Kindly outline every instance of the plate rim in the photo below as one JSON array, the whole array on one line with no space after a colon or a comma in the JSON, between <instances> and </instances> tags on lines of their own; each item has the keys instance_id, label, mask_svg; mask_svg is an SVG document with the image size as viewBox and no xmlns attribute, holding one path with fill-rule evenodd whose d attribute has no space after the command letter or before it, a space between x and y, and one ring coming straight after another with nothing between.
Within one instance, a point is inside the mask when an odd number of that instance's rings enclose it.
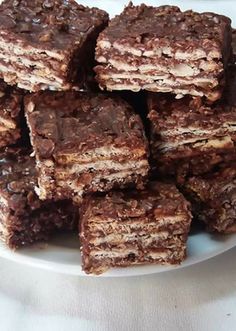
<instances>
[{"instance_id":1,"label":"plate rim","mask_svg":"<svg viewBox=\"0 0 236 331\"><path fill-rule=\"evenodd\" d=\"M38 243L28 247L14 251L10 249L2 242L0 242L0 257L4 258L22 265L30 266L38 269L51 271L62 274L83 277L88 277L113 278L142 276L174 271L197 264L217 256L231 249L236 246L236 234L226 235L223 236L215 235L205 232L199 232L201 233L190 235L187 244L187 250L190 250L191 244L196 243L201 244L201 239L205 239L210 248L215 244L216 248L204 254L189 256L187 252L187 258L179 265L160 265L156 264L148 265L140 265L121 268L113 268L100 275L89 275L83 272L81 267L81 263L73 264L60 263L58 262L46 260L41 257L34 256L34 252L38 253L44 249L47 255L48 248L55 247L52 242L46 243ZM80 254L79 248L72 248L72 252L78 251L78 258ZM224 242L217 245L217 238ZM53 238L57 239L64 238L63 236L56 236ZM68 238L70 238L69 234Z\"/></svg>"}]
</instances>

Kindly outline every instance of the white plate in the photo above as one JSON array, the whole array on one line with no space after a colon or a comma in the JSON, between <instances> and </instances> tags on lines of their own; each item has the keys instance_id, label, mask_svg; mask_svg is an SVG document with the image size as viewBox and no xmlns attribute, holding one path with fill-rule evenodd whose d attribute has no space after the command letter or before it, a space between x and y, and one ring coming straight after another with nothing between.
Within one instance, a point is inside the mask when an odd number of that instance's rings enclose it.
<instances>
[{"instance_id":1,"label":"white plate","mask_svg":"<svg viewBox=\"0 0 236 331\"><path fill-rule=\"evenodd\" d=\"M66 236L58 236L53 239L49 245L41 244L34 245L33 247L22 249L15 252L9 250L4 244L0 243L0 256L20 263L51 270L62 273L85 276L81 269L81 263L79 251L79 244L76 236L68 235ZM171 266L139 266L135 267L114 269L101 276L111 276L115 277L140 275L157 273L169 270L173 270L200 262L215 256L235 246L236 246L236 235L224 236L218 236L205 233L197 233L189 237L188 244L188 256L185 262L179 266L175 267ZM191 9L199 11L214 11L231 17L234 26L236 26L236 8L234 0L198 0L194 1L188 0L176 1L172 0L158 1L142 1L148 4L155 5L171 4L180 6L183 9ZM79 2L85 5L92 6L96 6L109 12L110 16L113 16L121 11L123 7L129 1L117 0L93 0L89 1L81 0ZM140 1L133 0L133 4L138 4Z\"/></svg>"},{"instance_id":2,"label":"white plate","mask_svg":"<svg viewBox=\"0 0 236 331\"><path fill-rule=\"evenodd\" d=\"M57 236L47 244L37 244L28 248L21 249L15 252L11 251L2 243L0 243L0 256L23 264L50 270L66 274L85 276L85 274L81 269L81 262L79 250L79 244L77 236L69 234L67 236L63 235ZM179 266L160 266L156 265L144 266L138 266L126 268L120 268L112 269L98 277L111 277L134 276L141 275L164 272L164 271L173 270L191 265L205 260L224 252L232 247L236 246L236 235L220 236L203 233L197 233L189 237L188 244L188 258Z\"/></svg>"}]
</instances>

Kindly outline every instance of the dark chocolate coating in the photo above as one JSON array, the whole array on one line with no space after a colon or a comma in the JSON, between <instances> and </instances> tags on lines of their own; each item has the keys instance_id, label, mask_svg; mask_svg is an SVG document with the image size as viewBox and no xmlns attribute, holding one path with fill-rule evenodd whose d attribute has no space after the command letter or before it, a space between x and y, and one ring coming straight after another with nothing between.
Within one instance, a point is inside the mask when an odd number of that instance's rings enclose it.
<instances>
[{"instance_id":1,"label":"dark chocolate coating","mask_svg":"<svg viewBox=\"0 0 236 331\"><path fill-rule=\"evenodd\" d=\"M81 207L81 215L86 212L86 217L99 215L103 215L104 219L109 218L117 219L121 222L128 219L135 221L137 217L147 217L146 223L160 220L165 217L178 216L183 214L189 210L190 206L183 196L173 184L158 182L150 182L146 188L142 191L132 190L118 191L110 192L105 195L99 196L90 196L85 199L85 205ZM89 204L89 210L86 208Z\"/></svg>"},{"instance_id":2,"label":"dark chocolate coating","mask_svg":"<svg viewBox=\"0 0 236 331\"><path fill-rule=\"evenodd\" d=\"M139 116L135 114L129 104L118 97L112 97L102 94L90 94L75 92L62 92L58 93L50 92L43 92L38 94L30 95L25 98L25 103L28 120L34 141L34 146L36 153L39 158L48 158L52 156L56 157L57 153L84 153L99 147L105 147L112 144L118 148L127 146L131 149L139 147L145 141L143 127Z\"/></svg>"},{"instance_id":3,"label":"dark chocolate coating","mask_svg":"<svg viewBox=\"0 0 236 331\"><path fill-rule=\"evenodd\" d=\"M5 0L0 7L0 24L1 34L6 31L8 35L4 35L5 40L14 41L17 37L17 41L22 43L27 47L31 45L37 48L52 50L57 50L63 52L67 51L71 52L76 45L82 45L86 37L95 27L100 25L107 21L108 15L102 10L95 8L90 8L79 5L73 0Z\"/></svg>"},{"instance_id":4,"label":"dark chocolate coating","mask_svg":"<svg viewBox=\"0 0 236 331\"><path fill-rule=\"evenodd\" d=\"M118 39L134 39L138 38L144 41L148 38L161 38L173 41L183 42L184 44L188 43L188 49L195 48L195 45L201 40L215 40L221 44L223 41L225 26L230 25L230 19L224 16L213 13L197 13L190 10L183 12L176 6L166 6L154 7L143 4L139 6L134 6L130 3L121 14L112 19L107 29L102 33L102 37L109 39L112 43ZM210 42L208 45L210 51Z\"/></svg>"}]
</instances>

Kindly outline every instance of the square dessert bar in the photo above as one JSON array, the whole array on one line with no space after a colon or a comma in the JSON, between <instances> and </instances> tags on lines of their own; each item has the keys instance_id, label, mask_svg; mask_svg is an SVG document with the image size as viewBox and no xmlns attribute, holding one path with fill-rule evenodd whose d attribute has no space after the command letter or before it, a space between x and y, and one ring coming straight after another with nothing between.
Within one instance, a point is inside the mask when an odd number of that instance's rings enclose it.
<instances>
[{"instance_id":1,"label":"square dessert bar","mask_svg":"<svg viewBox=\"0 0 236 331\"><path fill-rule=\"evenodd\" d=\"M77 84L82 85L86 69L93 66L93 61L96 39L100 31L106 26L108 19L108 15L103 11L96 8L90 8L79 5L74 0L5 0L0 6L0 75L8 84L13 85L17 84L21 88L32 91L44 89L61 90L66 90Z\"/></svg>"},{"instance_id":2,"label":"square dessert bar","mask_svg":"<svg viewBox=\"0 0 236 331\"><path fill-rule=\"evenodd\" d=\"M30 157L28 151L18 148L6 148L5 151L1 151L0 156L0 239L4 241L10 248L15 249L19 247L31 244L37 241L46 240L53 232L61 230L71 230L75 228L77 223L76 208L72 206L72 203L68 201L52 202L54 201L40 201L34 190L37 183L37 179L34 158Z\"/></svg>"},{"instance_id":3,"label":"square dessert bar","mask_svg":"<svg viewBox=\"0 0 236 331\"><path fill-rule=\"evenodd\" d=\"M167 94L159 94L149 93L148 98L148 107L149 111L148 116L150 123L150 141L153 164L156 169L157 173L177 176L179 181L184 180L185 176L193 174L198 175L210 171L216 166L230 160L236 159L235 147L236 137L236 106L231 105L224 100L220 103L210 106L203 103L200 97L194 98L187 96L181 99L175 99L173 95Z\"/></svg>"},{"instance_id":4,"label":"square dessert bar","mask_svg":"<svg viewBox=\"0 0 236 331\"><path fill-rule=\"evenodd\" d=\"M81 92L45 92L27 96L25 100L25 107L27 119L30 130L32 144L35 152L39 174L39 199L55 198L60 199L72 197L75 201L79 201L84 193L109 190L114 187L123 187L131 184L141 187L149 171L148 156L148 145L141 120L134 112L132 108L125 101L118 97L107 96L102 94L89 94Z\"/></svg>"},{"instance_id":5,"label":"square dessert bar","mask_svg":"<svg viewBox=\"0 0 236 331\"><path fill-rule=\"evenodd\" d=\"M14 144L18 141L21 136L21 132L20 125L22 114L21 110L22 104L22 93L18 90L7 85L4 81L0 80L0 148L5 146Z\"/></svg>"},{"instance_id":6,"label":"square dessert bar","mask_svg":"<svg viewBox=\"0 0 236 331\"><path fill-rule=\"evenodd\" d=\"M101 88L109 90L127 90L138 91L142 89L154 92L170 92L181 96L187 94L204 97L212 101L220 99L224 75L224 68L231 55L231 22L229 18L212 13L204 13L200 14L192 11L181 12L178 7L172 6L153 7L144 5L134 6L130 3L121 14L112 19L107 27L99 36L96 49L96 59L99 64L95 69L97 76L97 80Z\"/></svg>"},{"instance_id":7,"label":"square dessert bar","mask_svg":"<svg viewBox=\"0 0 236 331\"><path fill-rule=\"evenodd\" d=\"M186 243L191 221L190 205L176 188L173 184L168 184L157 182L151 182L145 190L141 191L115 191L107 193L105 196L92 196L85 199L80 211L80 236L81 242L82 264L83 270L87 273L101 274L111 267L125 267L130 265L143 264L178 264L182 262L186 255Z\"/></svg>"},{"instance_id":8,"label":"square dessert bar","mask_svg":"<svg viewBox=\"0 0 236 331\"><path fill-rule=\"evenodd\" d=\"M193 213L196 218L206 224L208 230L212 232L226 233L236 233L236 163L231 163L226 167L215 173L208 174L200 177L191 177L186 183L184 187L186 194L191 201L193 206Z\"/></svg>"}]
</instances>

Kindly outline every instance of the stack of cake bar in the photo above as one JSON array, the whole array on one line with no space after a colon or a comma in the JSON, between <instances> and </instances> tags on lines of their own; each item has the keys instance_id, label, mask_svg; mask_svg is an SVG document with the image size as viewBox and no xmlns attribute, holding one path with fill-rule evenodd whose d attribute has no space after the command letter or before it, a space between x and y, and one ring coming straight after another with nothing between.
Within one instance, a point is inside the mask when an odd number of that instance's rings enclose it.
<instances>
[{"instance_id":1,"label":"stack of cake bar","mask_svg":"<svg viewBox=\"0 0 236 331\"><path fill-rule=\"evenodd\" d=\"M193 214L207 224L206 230L227 233L236 232L236 209L234 199L236 188L236 101L234 95L236 80L232 42L231 19L211 13L196 13L190 10L183 12L175 6L152 7L144 5L136 6L130 3L122 13L109 21L108 14L100 9L84 7L73 0L5 0L0 6L0 133L0 237L12 249L50 238L56 232L79 231L83 270L87 273L100 274L112 267L122 267L140 264L180 264L187 255L187 241ZM145 98L146 110L130 100L139 99L141 89ZM127 101L122 98L122 90L126 90Z\"/></svg>"}]
</instances>

